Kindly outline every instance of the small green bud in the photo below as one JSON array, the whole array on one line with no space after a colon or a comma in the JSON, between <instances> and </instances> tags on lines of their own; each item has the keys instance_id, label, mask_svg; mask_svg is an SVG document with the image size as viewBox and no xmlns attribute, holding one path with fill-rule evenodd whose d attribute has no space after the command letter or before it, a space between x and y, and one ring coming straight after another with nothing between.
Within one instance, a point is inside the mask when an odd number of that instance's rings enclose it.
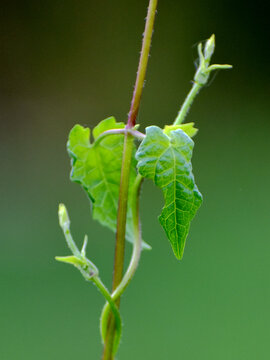
<instances>
[{"instance_id":1,"label":"small green bud","mask_svg":"<svg viewBox=\"0 0 270 360\"><path fill-rule=\"evenodd\" d=\"M208 65L210 61L215 49L215 35L213 34L207 41L204 48L204 57L207 64L208 62Z\"/></svg>"},{"instance_id":2,"label":"small green bud","mask_svg":"<svg viewBox=\"0 0 270 360\"><path fill-rule=\"evenodd\" d=\"M64 229L69 229L70 225L70 221L67 210L64 204L59 204L59 208L58 212L59 220L60 227Z\"/></svg>"}]
</instances>

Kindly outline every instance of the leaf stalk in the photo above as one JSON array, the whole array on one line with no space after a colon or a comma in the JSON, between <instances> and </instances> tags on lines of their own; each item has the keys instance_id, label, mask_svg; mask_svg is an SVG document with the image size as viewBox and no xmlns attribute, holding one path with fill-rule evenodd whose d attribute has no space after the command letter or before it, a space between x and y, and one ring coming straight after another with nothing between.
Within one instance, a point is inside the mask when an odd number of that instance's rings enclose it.
<instances>
[{"instance_id":1,"label":"leaf stalk","mask_svg":"<svg viewBox=\"0 0 270 360\"><path fill-rule=\"evenodd\" d=\"M143 140L145 138L145 134L142 133L137 130L129 129L125 128L123 129L113 129L105 131L101 134L99 136L95 141L94 144L95 146L100 143L101 140L105 137L109 135L117 135L121 134L125 135L127 132L139 140Z\"/></svg>"}]
</instances>

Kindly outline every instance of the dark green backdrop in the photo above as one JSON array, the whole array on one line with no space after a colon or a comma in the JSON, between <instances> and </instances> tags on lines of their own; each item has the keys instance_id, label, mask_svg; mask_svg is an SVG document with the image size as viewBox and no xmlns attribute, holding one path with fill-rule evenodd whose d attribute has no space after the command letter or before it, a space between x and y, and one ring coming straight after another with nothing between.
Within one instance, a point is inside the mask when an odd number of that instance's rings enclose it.
<instances>
[{"instance_id":1,"label":"dark green backdrop","mask_svg":"<svg viewBox=\"0 0 270 360\"><path fill-rule=\"evenodd\" d=\"M194 154L194 171L198 185L204 196L204 203L192 225L183 261L179 262L175 259L157 219L162 203L161 193L149 183L145 184L142 203L143 237L154 247L151 253L143 253L139 269L122 302L124 333L118 359L195 360L269 360L269 325L270 321L269 256L270 251L269 170L269 66L268 15L260 1L253 5L238 1L160 1L148 74L138 121L142 127L155 123L161 125L171 123L190 86L194 71L195 48L191 46L215 33L217 45L214 62L234 64L234 70L219 73L212 84L201 92L187 118L199 127ZM0 16L1 29L0 34L0 157L1 161L0 190L0 360L99 359L101 351L98 322L103 300L94 287L84 282L79 273L72 268L55 262L53 256L69 254L56 218L58 203L64 201L70 212L74 236L81 242L85 233L89 235L89 255L99 267L105 282L110 285L113 260L113 235L91 219L89 201L79 186L69 181L69 161L65 148L68 132L75 123L92 126L107 116L113 115L125 122L135 77L147 4L146 0L28 1L2 1Z\"/></svg>"}]
</instances>

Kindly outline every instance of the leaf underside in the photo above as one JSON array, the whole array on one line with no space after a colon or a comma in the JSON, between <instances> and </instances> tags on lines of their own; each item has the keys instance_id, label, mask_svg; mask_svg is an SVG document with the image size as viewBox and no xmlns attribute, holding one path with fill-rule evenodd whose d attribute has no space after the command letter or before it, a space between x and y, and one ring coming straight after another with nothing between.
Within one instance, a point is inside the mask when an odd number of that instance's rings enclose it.
<instances>
[{"instance_id":1,"label":"leaf underside","mask_svg":"<svg viewBox=\"0 0 270 360\"><path fill-rule=\"evenodd\" d=\"M92 202L92 208L93 218L97 220L103 225L116 232L118 202L124 139L124 134L119 134L107 135L97 142L90 143L90 129L75 124L69 135L69 140L67 146L68 152L72 160L71 180L82 185ZM100 122L93 130L94 141L105 131L113 129L123 129L125 125L116 121L114 117L110 117ZM126 239L133 243L133 226L131 209L128 205L126 235ZM136 164L135 155L133 157L130 174L130 181L129 194L130 194L136 175ZM144 247L149 247L145 242ZM134 154L136 149L134 145Z\"/></svg>"},{"instance_id":2,"label":"leaf underside","mask_svg":"<svg viewBox=\"0 0 270 360\"><path fill-rule=\"evenodd\" d=\"M186 240L189 230L191 221L195 215L202 202L202 197L195 183L192 171L191 159L194 143L190 137L181 129L171 130L165 134L158 126L151 126L146 129L146 136L139 148L136 155L138 171L142 176L153 180L156 185L162 189L165 202L159 220L170 242L176 258L181 259L183 255Z\"/></svg>"}]
</instances>

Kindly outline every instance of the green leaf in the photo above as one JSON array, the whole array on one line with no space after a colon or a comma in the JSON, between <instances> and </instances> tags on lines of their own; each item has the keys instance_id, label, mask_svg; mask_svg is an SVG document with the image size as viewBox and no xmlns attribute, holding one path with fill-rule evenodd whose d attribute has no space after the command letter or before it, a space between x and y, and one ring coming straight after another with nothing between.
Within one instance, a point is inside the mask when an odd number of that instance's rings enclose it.
<instances>
[{"instance_id":1,"label":"green leaf","mask_svg":"<svg viewBox=\"0 0 270 360\"><path fill-rule=\"evenodd\" d=\"M90 129L76 124L70 133L67 148L72 161L71 180L82 185L86 191L92 202L92 206L93 218L97 220L103 225L116 232L118 202L122 161L124 138L124 134L118 134L108 135L104 137L97 142L90 143ZM123 129L125 125L122 123L116 122L115 118L111 117L102 121L94 128L93 134L95 140L104 132L113 129ZM126 236L127 240L133 243L133 226L132 215L130 206L128 206ZM135 145L134 147L134 155L132 160L130 176L130 193L137 174L136 173ZM149 247L145 242L144 247Z\"/></svg>"},{"instance_id":2,"label":"green leaf","mask_svg":"<svg viewBox=\"0 0 270 360\"><path fill-rule=\"evenodd\" d=\"M191 162L192 152L194 144L191 138L182 129L172 130L167 136L158 126L151 126L146 129L146 136L140 145L136 155L138 162L137 166L140 174L144 177L152 179L156 185L162 189L165 201L165 205L162 210L159 220L166 233L176 257L180 260L183 255L186 239L190 227L190 223L201 204L202 200L202 196L195 185Z\"/></svg>"},{"instance_id":3,"label":"green leaf","mask_svg":"<svg viewBox=\"0 0 270 360\"><path fill-rule=\"evenodd\" d=\"M55 257L55 258L57 261L66 263L74 265L75 267L79 267L87 265L86 261L84 261L75 256L68 256L64 257Z\"/></svg>"},{"instance_id":4,"label":"green leaf","mask_svg":"<svg viewBox=\"0 0 270 360\"><path fill-rule=\"evenodd\" d=\"M189 137L193 137L197 134L198 130L198 129L194 127L194 123L192 121L191 123L187 123L178 125L166 125L164 129L164 133L169 136L170 136L171 131L180 129L184 131Z\"/></svg>"}]
</instances>

